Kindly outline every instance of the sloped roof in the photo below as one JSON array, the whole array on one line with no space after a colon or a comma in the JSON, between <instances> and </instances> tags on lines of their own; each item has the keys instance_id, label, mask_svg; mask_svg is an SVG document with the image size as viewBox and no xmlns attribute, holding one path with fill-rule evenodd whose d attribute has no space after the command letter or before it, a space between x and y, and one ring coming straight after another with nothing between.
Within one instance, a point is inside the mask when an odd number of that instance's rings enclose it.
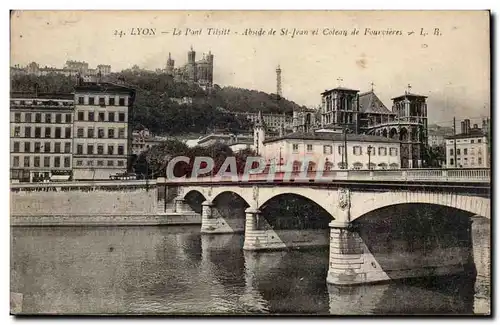
<instances>
[{"instance_id":1,"label":"sloped roof","mask_svg":"<svg viewBox=\"0 0 500 325\"><path fill-rule=\"evenodd\" d=\"M405 94L392 98L392 100L401 99L407 97L414 97L427 98L427 96L420 95L413 93L406 92Z\"/></svg>"},{"instance_id":2,"label":"sloped roof","mask_svg":"<svg viewBox=\"0 0 500 325\"><path fill-rule=\"evenodd\" d=\"M273 138L263 141L266 143L277 141L284 139L305 140L316 140L339 141L344 141L344 134L338 133L328 132L316 133L294 132L281 137ZM346 134L347 141L374 142L395 143L399 143L400 141L396 139L392 139L380 136L369 135L363 134Z\"/></svg>"},{"instance_id":3,"label":"sloped roof","mask_svg":"<svg viewBox=\"0 0 500 325\"><path fill-rule=\"evenodd\" d=\"M320 94L323 94L321 95L327 94L334 91L344 91L355 92L359 92L359 90L347 88L345 87L338 87L328 90L326 90Z\"/></svg>"},{"instance_id":4,"label":"sloped roof","mask_svg":"<svg viewBox=\"0 0 500 325\"><path fill-rule=\"evenodd\" d=\"M369 91L359 95L359 102L360 112L366 113L389 114L395 114L388 109L373 91Z\"/></svg>"}]
</instances>

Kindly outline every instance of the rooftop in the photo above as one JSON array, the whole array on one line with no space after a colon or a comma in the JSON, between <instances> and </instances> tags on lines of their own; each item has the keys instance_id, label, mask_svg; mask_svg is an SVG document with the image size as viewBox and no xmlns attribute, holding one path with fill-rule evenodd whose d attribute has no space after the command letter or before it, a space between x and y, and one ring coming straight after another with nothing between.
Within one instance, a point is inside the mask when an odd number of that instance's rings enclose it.
<instances>
[{"instance_id":1,"label":"rooftop","mask_svg":"<svg viewBox=\"0 0 500 325\"><path fill-rule=\"evenodd\" d=\"M360 112L368 113L385 114L395 114L386 107L383 103L373 91L363 93L359 94L359 102Z\"/></svg>"},{"instance_id":2,"label":"rooftop","mask_svg":"<svg viewBox=\"0 0 500 325\"><path fill-rule=\"evenodd\" d=\"M40 99L69 100L74 100L74 95L71 93L44 93L24 92L11 92L10 96L12 100L13 99L34 99L36 98Z\"/></svg>"},{"instance_id":3,"label":"rooftop","mask_svg":"<svg viewBox=\"0 0 500 325\"><path fill-rule=\"evenodd\" d=\"M469 133L462 133L446 137L446 139L455 139L470 138L483 137L487 135L482 129L477 128L474 128L470 129Z\"/></svg>"},{"instance_id":4,"label":"rooftop","mask_svg":"<svg viewBox=\"0 0 500 325\"><path fill-rule=\"evenodd\" d=\"M427 96L421 95L416 94L408 92L405 92L405 94L392 98L391 99L391 100L395 100L404 98L408 97L421 98L427 98Z\"/></svg>"},{"instance_id":5,"label":"rooftop","mask_svg":"<svg viewBox=\"0 0 500 325\"><path fill-rule=\"evenodd\" d=\"M344 91L355 92L359 92L359 90L352 89L344 87L337 87L329 90L325 90L321 95L324 95L330 93L334 91Z\"/></svg>"},{"instance_id":6,"label":"rooftop","mask_svg":"<svg viewBox=\"0 0 500 325\"><path fill-rule=\"evenodd\" d=\"M282 137L272 138L264 141L264 143L268 143L283 140L309 140L332 141L344 141L344 134L340 133L329 132L313 133L295 132L286 135ZM397 143L401 142L396 139L392 139L380 136L367 135L361 134L346 134L347 141L372 142Z\"/></svg>"},{"instance_id":7,"label":"rooftop","mask_svg":"<svg viewBox=\"0 0 500 325\"><path fill-rule=\"evenodd\" d=\"M96 83L96 82L86 82L75 86L75 92L84 92L88 91L103 92L109 92L126 93L132 95L135 93L135 89L121 85L116 84L107 82Z\"/></svg>"}]
</instances>

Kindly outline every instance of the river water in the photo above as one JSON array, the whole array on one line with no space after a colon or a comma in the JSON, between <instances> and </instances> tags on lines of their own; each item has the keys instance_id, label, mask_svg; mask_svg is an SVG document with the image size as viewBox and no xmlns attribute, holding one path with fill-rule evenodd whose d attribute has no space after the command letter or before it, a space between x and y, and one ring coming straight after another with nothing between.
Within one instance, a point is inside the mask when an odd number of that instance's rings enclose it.
<instances>
[{"instance_id":1,"label":"river water","mask_svg":"<svg viewBox=\"0 0 500 325\"><path fill-rule=\"evenodd\" d=\"M22 313L81 314L149 314L153 313L196 314L247 314L251 313L306 314L464 314L483 313L488 303L487 298L475 294L475 279L467 276L452 276L431 281L425 280L400 281L382 284L347 287L338 287L326 284L328 261L328 248L321 249L266 252L252 252L242 251L244 235L200 235L200 225L166 227L11 227L11 292L22 296Z\"/></svg>"}]
</instances>

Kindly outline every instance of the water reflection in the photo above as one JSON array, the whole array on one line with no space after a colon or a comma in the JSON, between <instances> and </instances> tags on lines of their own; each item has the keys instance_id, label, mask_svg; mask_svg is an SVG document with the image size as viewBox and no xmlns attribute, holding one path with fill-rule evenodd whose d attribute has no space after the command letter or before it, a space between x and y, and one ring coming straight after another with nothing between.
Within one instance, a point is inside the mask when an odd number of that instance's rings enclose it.
<instances>
[{"instance_id":1,"label":"water reflection","mask_svg":"<svg viewBox=\"0 0 500 325\"><path fill-rule=\"evenodd\" d=\"M278 313L357 314L472 313L474 306L474 280L462 277L448 277L434 283L413 281L377 285L350 287L336 287L326 284L328 261L328 248L300 251L249 252L242 250L244 235L200 235L198 226L180 227L110 227L12 228L11 271L11 291L23 294L22 312L27 313L187 313L191 314L222 313Z\"/></svg>"}]
</instances>

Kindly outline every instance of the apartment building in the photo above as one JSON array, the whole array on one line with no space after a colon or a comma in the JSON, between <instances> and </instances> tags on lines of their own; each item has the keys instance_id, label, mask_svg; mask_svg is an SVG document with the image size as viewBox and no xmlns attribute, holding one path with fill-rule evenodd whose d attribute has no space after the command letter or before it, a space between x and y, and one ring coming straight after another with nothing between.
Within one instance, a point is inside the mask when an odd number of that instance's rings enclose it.
<instances>
[{"instance_id":1,"label":"apartment building","mask_svg":"<svg viewBox=\"0 0 500 325\"><path fill-rule=\"evenodd\" d=\"M75 87L74 98L75 104L73 134L74 143L73 158L73 179L78 180L89 180L108 179L112 175L127 172L128 157L131 152L132 134L130 126L130 116L135 95L135 90L123 86L106 83L92 83L90 84L80 84Z\"/></svg>"},{"instance_id":2,"label":"apartment building","mask_svg":"<svg viewBox=\"0 0 500 325\"><path fill-rule=\"evenodd\" d=\"M490 159L488 145L488 137L484 130L478 127L475 123L471 129L470 124L470 120L466 119L461 124L461 133L454 136L446 137L446 168L485 168L490 167Z\"/></svg>"},{"instance_id":3,"label":"apartment building","mask_svg":"<svg viewBox=\"0 0 500 325\"><path fill-rule=\"evenodd\" d=\"M10 180L25 182L42 181L56 178L69 179L72 168L72 151L74 99L72 94L63 94L43 93L35 94L18 92L11 94L10 105Z\"/></svg>"}]
</instances>

